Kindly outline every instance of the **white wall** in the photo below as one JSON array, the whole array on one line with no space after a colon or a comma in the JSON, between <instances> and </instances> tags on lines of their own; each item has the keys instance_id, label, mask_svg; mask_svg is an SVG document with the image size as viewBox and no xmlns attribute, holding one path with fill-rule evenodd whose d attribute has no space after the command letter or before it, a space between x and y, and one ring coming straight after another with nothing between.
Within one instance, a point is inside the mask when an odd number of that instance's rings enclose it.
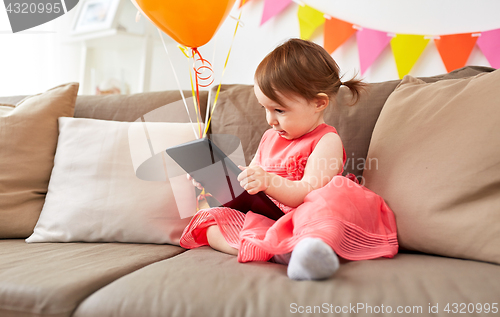
<instances>
[{"instance_id":1,"label":"white wall","mask_svg":"<svg viewBox=\"0 0 500 317\"><path fill-rule=\"evenodd\" d=\"M353 1L329 0L301 0L333 16L361 26L394 33L407 33L432 35L479 31L500 28L500 1L492 0L442 0L438 1L362 0ZM1 5L0 10L0 96L37 93L66 82L79 80L80 46L76 44L61 44L63 38L71 24L75 10L51 22L18 34L11 34L6 12ZM281 14L259 27L264 0L251 0L244 6L242 18L244 25L238 29L223 81L227 84L239 83L248 84L253 83L253 74L260 60L277 45L288 38L299 36L299 27L296 14L298 5L293 3ZM102 77L118 77L122 68L133 93L137 92L138 72L140 61L140 48L127 51L94 51L94 63ZM202 55L214 64L215 84L219 82L236 23L234 19L228 18L211 42L199 49ZM177 85L165 52L155 32L156 43L154 48L151 87L153 91L177 89ZM399 78L391 50L388 46L378 59L363 76L368 83ZM428 76L447 72L435 46L431 40L421 57L410 73L415 76ZM359 66L356 40L352 37L332 55L348 77L355 73ZM164 37L182 89L190 89L188 62L177 47L175 42ZM476 46L471 55L467 65L490 65ZM312 40L321 45L323 32L317 31ZM237 17L238 13L236 5L231 14Z\"/></svg>"},{"instance_id":2,"label":"white wall","mask_svg":"<svg viewBox=\"0 0 500 317\"><path fill-rule=\"evenodd\" d=\"M71 24L71 20L75 10L54 20L31 29L14 34L12 33L3 1L1 0L0 5L0 96L35 94L66 82L78 81L79 61L79 55L80 51L78 46L63 44L63 35L66 28Z\"/></svg>"},{"instance_id":3,"label":"white wall","mask_svg":"<svg viewBox=\"0 0 500 317\"><path fill-rule=\"evenodd\" d=\"M500 28L500 19L497 14L500 10L500 1L492 0L481 0L473 2L466 0L426 0L412 1L390 0L358 0L354 1L336 0L302 0L302 1L330 15L357 25L388 32L399 33L437 35L471 32ZM264 0L250 0L243 9L242 21L246 24L238 30L226 72L222 83L235 83L252 84L254 71L263 57L281 42L291 37L300 37L297 15L298 4L293 3L283 12L263 25L259 26L264 4ZM366 82L377 82L398 78L398 71L389 45L363 76ZM426 76L447 73L433 41L431 40L410 74L416 76ZM360 70L355 36L353 36L332 55L348 78ZM216 56L215 61L216 83L220 83L220 75L236 23L234 19L228 18L216 36ZM483 54L476 46L470 56L468 64L490 66ZM158 74L153 80L155 91L174 84L167 75L164 79ZM214 48L214 39L201 49L202 54L212 56ZM181 80L184 89L189 89L189 77L182 67ZM322 46L323 43L323 32L319 29L311 39ZM174 57L180 64L184 58L180 53ZM178 52L173 41L168 50ZM230 15L237 16L237 9Z\"/></svg>"}]
</instances>

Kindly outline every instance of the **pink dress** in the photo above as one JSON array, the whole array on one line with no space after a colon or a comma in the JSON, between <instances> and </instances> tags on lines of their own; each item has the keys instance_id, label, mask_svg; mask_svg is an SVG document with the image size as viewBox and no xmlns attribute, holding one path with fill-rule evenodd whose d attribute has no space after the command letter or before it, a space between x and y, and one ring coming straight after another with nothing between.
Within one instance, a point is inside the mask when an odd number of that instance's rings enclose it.
<instances>
[{"instance_id":1,"label":"pink dress","mask_svg":"<svg viewBox=\"0 0 500 317\"><path fill-rule=\"evenodd\" d=\"M398 251L396 224L393 213L382 198L364 186L359 185L354 175L341 176L342 170L324 187L311 191L300 206L293 208L273 200L286 214L276 221L250 211L246 215L232 208L219 207L200 210L193 217L180 238L180 246L190 249L209 244L205 232L210 225L218 225L223 236L230 246L238 249L238 262L269 261L274 254L284 254L290 252L299 241L307 237L320 238L331 247L340 257L350 260L361 260L382 257L392 258ZM307 160L321 138L327 133L337 133L336 129L326 124L321 124L312 131L295 140L288 140L281 137L272 129L265 132L260 143L255 162L265 170L291 180L301 180ZM345 164L346 156L344 149L343 161Z\"/></svg>"}]
</instances>

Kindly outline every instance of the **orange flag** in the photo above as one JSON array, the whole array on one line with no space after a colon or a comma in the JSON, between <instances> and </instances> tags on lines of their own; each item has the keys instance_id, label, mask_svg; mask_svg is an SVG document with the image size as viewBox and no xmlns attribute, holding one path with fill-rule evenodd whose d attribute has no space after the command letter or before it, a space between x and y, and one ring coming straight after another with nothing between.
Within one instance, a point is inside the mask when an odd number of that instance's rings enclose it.
<instances>
[{"instance_id":1,"label":"orange flag","mask_svg":"<svg viewBox=\"0 0 500 317\"><path fill-rule=\"evenodd\" d=\"M324 27L324 48L331 54L356 32L357 30L353 28L353 24L337 19L333 18L326 19Z\"/></svg>"},{"instance_id":2,"label":"orange flag","mask_svg":"<svg viewBox=\"0 0 500 317\"><path fill-rule=\"evenodd\" d=\"M443 61L448 72L450 72L454 70L462 67L466 64L471 52L475 45L478 37L471 37L472 33L463 33L461 34L442 35L439 39L435 39L435 44Z\"/></svg>"}]
</instances>

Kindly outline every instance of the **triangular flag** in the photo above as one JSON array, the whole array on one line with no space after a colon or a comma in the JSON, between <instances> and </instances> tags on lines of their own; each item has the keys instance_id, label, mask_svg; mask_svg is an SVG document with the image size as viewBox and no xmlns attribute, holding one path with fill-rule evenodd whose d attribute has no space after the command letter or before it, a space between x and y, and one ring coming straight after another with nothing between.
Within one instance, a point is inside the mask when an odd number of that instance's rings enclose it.
<instances>
[{"instance_id":1,"label":"triangular flag","mask_svg":"<svg viewBox=\"0 0 500 317\"><path fill-rule=\"evenodd\" d=\"M448 72L452 71L459 68L464 67L477 41L477 37L471 37L472 33L465 33L461 34L442 35L434 40L436 46Z\"/></svg>"},{"instance_id":2,"label":"triangular flag","mask_svg":"<svg viewBox=\"0 0 500 317\"><path fill-rule=\"evenodd\" d=\"M324 24L325 20L323 13L307 5L299 5L298 11L298 15L300 30L300 37L305 40L309 40L315 30L320 26Z\"/></svg>"},{"instance_id":3,"label":"triangular flag","mask_svg":"<svg viewBox=\"0 0 500 317\"><path fill-rule=\"evenodd\" d=\"M366 28L361 28L356 34L357 39L361 73L362 75L370 67L384 49L389 43L391 39L386 32L383 32Z\"/></svg>"},{"instance_id":4,"label":"triangular flag","mask_svg":"<svg viewBox=\"0 0 500 317\"><path fill-rule=\"evenodd\" d=\"M263 14L261 20L260 25L262 25L271 18L280 13L291 3L292 3L292 0L265 0Z\"/></svg>"},{"instance_id":5,"label":"triangular flag","mask_svg":"<svg viewBox=\"0 0 500 317\"><path fill-rule=\"evenodd\" d=\"M477 44L487 59L490 64L492 68L500 68L500 29L497 29L489 31L481 32L481 34L477 41Z\"/></svg>"},{"instance_id":6,"label":"triangular flag","mask_svg":"<svg viewBox=\"0 0 500 317\"><path fill-rule=\"evenodd\" d=\"M353 28L353 24L338 19L332 18L325 20L324 37L324 48L331 54L339 47L357 31L357 30Z\"/></svg>"},{"instance_id":7,"label":"triangular flag","mask_svg":"<svg viewBox=\"0 0 500 317\"><path fill-rule=\"evenodd\" d=\"M424 50L428 43L430 39L425 39L423 35L401 34L397 34L391 41L391 45L393 53L395 60L400 80L401 79L408 74Z\"/></svg>"}]
</instances>

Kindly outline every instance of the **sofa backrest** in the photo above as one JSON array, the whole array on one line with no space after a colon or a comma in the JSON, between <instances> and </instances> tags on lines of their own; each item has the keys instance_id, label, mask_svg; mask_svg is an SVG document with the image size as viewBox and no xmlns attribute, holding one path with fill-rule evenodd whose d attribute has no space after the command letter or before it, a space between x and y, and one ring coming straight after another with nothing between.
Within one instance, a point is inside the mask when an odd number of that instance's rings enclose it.
<instances>
[{"instance_id":1,"label":"sofa backrest","mask_svg":"<svg viewBox=\"0 0 500 317\"><path fill-rule=\"evenodd\" d=\"M163 106L168 106L167 117L161 119L164 121L173 122L188 122L189 120L179 91L173 90L171 91L150 92L126 95L78 95L76 102L74 118L89 118L105 120L132 122L149 112ZM20 95L14 96L0 97L0 104L15 105L27 96ZM200 107L202 120L205 118L206 106L208 98L208 91L200 91ZM194 113L193 105L189 101L193 99L191 91L184 91L184 97L188 102L189 110Z\"/></svg>"},{"instance_id":2,"label":"sofa backrest","mask_svg":"<svg viewBox=\"0 0 500 317\"><path fill-rule=\"evenodd\" d=\"M349 106L351 99L351 95L347 87L342 86L335 101L325 112L325 121L336 128L343 142L347 157L344 173L354 173L358 178L362 176L373 129L383 106L388 97L401 80L394 80L377 83L370 83L367 90L355 105ZM244 151L246 163L249 164L256 151L262 135L269 127L265 119L265 111L259 104L253 92L253 85L234 84L236 85L222 85L211 123L210 132L216 134L231 134L240 138ZM119 121L134 121L149 112L163 106L168 106L158 121L181 122L189 122L179 91L169 91L153 92L125 95L79 95L76 102L75 117ZM418 77L426 82L435 82L441 80L474 76L482 72L492 72L494 68L477 66L468 66L449 73L430 77ZM208 91L200 91L200 107L202 121L205 117ZM15 104L26 96L12 96L10 97L0 97L0 104ZM211 100L212 105L218 86L213 86ZM184 97L192 99L191 91L184 91ZM190 105L190 111L194 111L192 105Z\"/></svg>"},{"instance_id":3,"label":"sofa backrest","mask_svg":"<svg viewBox=\"0 0 500 317\"><path fill-rule=\"evenodd\" d=\"M133 122L149 112L163 106L167 107L166 111L161 112L162 116L160 121L171 122L189 122L189 120L180 92L172 90L172 91L151 92L125 95L79 95L76 102L75 113L75 118L91 118L105 120ZM200 107L202 121L205 117L205 113L208 96L208 91L200 91ZM193 100L191 91L184 91L184 97L188 102L189 111L194 114L195 110L192 103Z\"/></svg>"},{"instance_id":4,"label":"sofa backrest","mask_svg":"<svg viewBox=\"0 0 500 317\"><path fill-rule=\"evenodd\" d=\"M367 155L373 129L383 106L389 96L401 80L395 80L377 83L370 83L367 90L355 105L350 106L352 97L348 88L342 85L336 99L325 112L325 122L336 128L343 142L347 157L343 174L352 173L358 177L362 176L364 165ZM213 115L211 126L211 132L215 134L231 134L239 137L242 143L247 164L249 164L255 154L263 133L270 128L265 119L265 111L259 104L253 92L253 85L222 85L219 100ZM477 66L468 66L446 74L430 77L420 78L427 82L433 82L441 80L474 76L482 72L492 72L494 68ZM212 92L212 99L215 94L216 86Z\"/></svg>"},{"instance_id":5,"label":"sofa backrest","mask_svg":"<svg viewBox=\"0 0 500 317\"><path fill-rule=\"evenodd\" d=\"M12 105L16 105L16 104L27 96L23 95L19 95L17 96L10 96L0 97L0 104Z\"/></svg>"}]
</instances>

